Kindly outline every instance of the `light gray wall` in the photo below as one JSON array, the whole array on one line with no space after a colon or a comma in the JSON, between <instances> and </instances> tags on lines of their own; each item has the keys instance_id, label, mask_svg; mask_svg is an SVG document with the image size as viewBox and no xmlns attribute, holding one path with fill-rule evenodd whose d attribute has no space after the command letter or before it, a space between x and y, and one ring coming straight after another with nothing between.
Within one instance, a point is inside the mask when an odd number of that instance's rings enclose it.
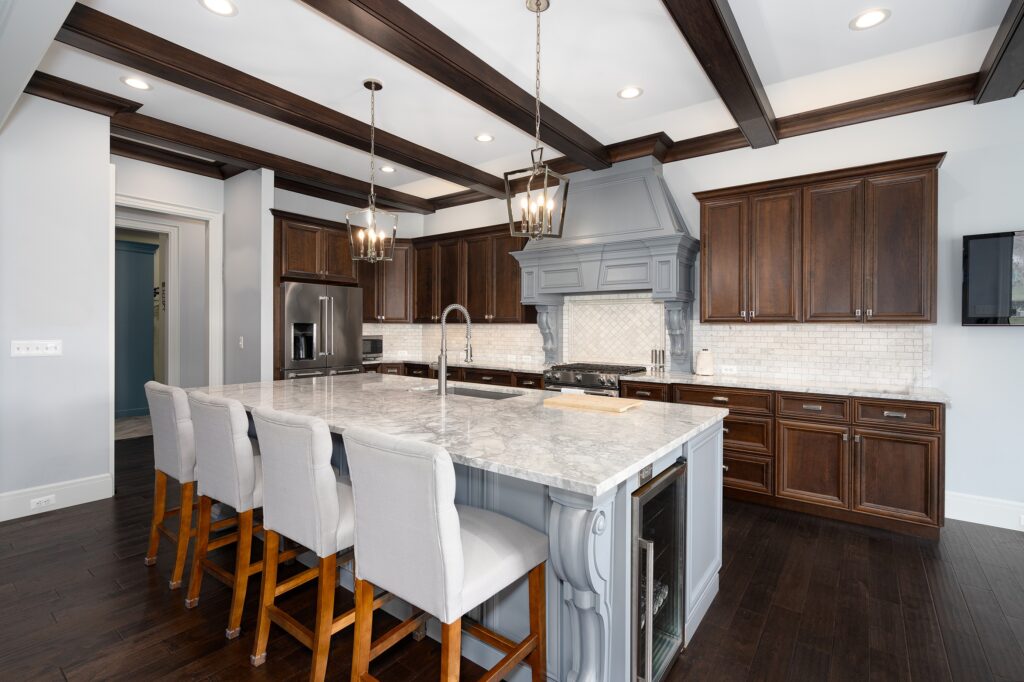
<instances>
[{"instance_id":1,"label":"light gray wall","mask_svg":"<svg viewBox=\"0 0 1024 682\"><path fill-rule=\"evenodd\" d=\"M224 181L132 159L111 155L111 161L117 167L116 182L117 193L121 195L219 213L224 211Z\"/></svg>"},{"instance_id":2,"label":"light gray wall","mask_svg":"<svg viewBox=\"0 0 1024 682\"><path fill-rule=\"evenodd\" d=\"M225 383L240 383L272 378L273 248L273 218L270 212L274 201L273 172L266 169L242 172L224 182L224 239ZM239 337L244 338L244 348L239 347Z\"/></svg>"},{"instance_id":3,"label":"light gray wall","mask_svg":"<svg viewBox=\"0 0 1024 682\"><path fill-rule=\"evenodd\" d=\"M111 448L112 400L111 369L111 291L113 243L109 153L109 121L106 117L28 95L19 100L0 135L0 493L108 473ZM11 359L9 351L11 339L62 339L63 357Z\"/></svg>"}]
</instances>

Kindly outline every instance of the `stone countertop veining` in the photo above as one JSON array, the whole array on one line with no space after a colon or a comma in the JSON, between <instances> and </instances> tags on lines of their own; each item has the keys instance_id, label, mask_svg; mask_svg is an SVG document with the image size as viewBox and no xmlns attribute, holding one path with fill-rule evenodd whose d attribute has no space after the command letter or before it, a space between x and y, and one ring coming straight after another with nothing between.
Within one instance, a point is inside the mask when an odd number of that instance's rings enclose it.
<instances>
[{"instance_id":1,"label":"stone countertop veining","mask_svg":"<svg viewBox=\"0 0 1024 682\"><path fill-rule=\"evenodd\" d=\"M459 359L462 354L461 352L449 354L448 366L461 368L541 374L551 365L524 362L497 360L475 360L471 363L467 363L463 360ZM363 360L363 365L407 363L420 364L434 364L438 361L436 355L427 359L405 356L387 356L378 360Z\"/></svg>"},{"instance_id":2,"label":"stone countertop veining","mask_svg":"<svg viewBox=\"0 0 1024 682\"><path fill-rule=\"evenodd\" d=\"M537 390L490 387L486 390L517 393L516 397L498 400L452 395L441 399L434 391L437 381L372 373L366 374L261 382L195 389L240 401L248 410L260 406L323 418L334 433L342 433L347 427L360 426L445 446L456 463L595 497L614 488L642 469L721 421L729 411L721 408L649 402L625 413L596 412L544 407L543 400L552 394ZM450 381L449 385L479 386Z\"/></svg>"},{"instance_id":3,"label":"stone countertop veining","mask_svg":"<svg viewBox=\"0 0 1024 682\"><path fill-rule=\"evenodd\" d=\"M620 377L622 381L638 381L655 383L678 384L742 388L800 393L809 393L855 397L941 403L951 407L950 397L939 389L927 387L889 387L865 384L856 384L833 382L826 379L772 379L760 377L746 377L739 375L723 375L701 376L688 373L666 372L649 372L644 375L632 375Z\"/></svg>"}]
</instances>

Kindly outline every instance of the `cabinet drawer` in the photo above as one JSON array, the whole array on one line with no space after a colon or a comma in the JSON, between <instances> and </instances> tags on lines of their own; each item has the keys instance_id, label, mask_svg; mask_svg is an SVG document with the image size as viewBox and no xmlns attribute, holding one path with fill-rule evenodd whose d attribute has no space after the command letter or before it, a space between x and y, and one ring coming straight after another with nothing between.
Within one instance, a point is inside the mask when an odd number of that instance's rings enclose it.
<instances>
[{"instance_id":1,"label":"cabinet drawer","mask_svg":"<svg viewBox=\"0 0 1024 682\"><path fill-rule=\"evenodd\" d=\"M773 474L774 461L772 457L739 452L725 451L723 455L724 468L723 475L723 483L725 487L739 489L771 495L773 491L774 472Z\"/></svg>"},{"instance_id":2,"label":"cabinet drawer","mask_svg":"<svg viewBox=\"0 0 1024 682\"><path fill-rule=\"evenodd\" d=\"M772 450L771 445L773 438L773 420L769 418L735 415L730 414L724 421L724 447L733 450L740 450L765 455L770 454Z\"/></svg>"},{"instance_id":3,"label":"cabinet drawer","mask_svg":"<svg viewBox=\"0 0 1024 682\"><path fill-rule=\"evenodd\" d=\"M429 365L423 364L405 363L405 375L410 377L427 378L436 377L435 373L431 371Z\"/></svg>"},{"instance_id":4,"label":"cabinet drawer","mask_svg":"<svg viewBox=\"0 0 1024 682\"><path fill-rule=\"evenodd\" d=\"M889 428L908 429L922 431L939 432L942 428L942 405L923 403L910 403L886 401L856 399L854 403L854 419L858 424L873 425L884 425Z\"/></svg>"},{"instance_id":5,"label":"cabinet drawer","mask_svg":"<svg viewBox=\"0 0 1024 682\"><path fill-rule=\"evenodd\" d=\"M467 369L463 369L463 380L467 382L506 386L513 386L512 373L503 371Z\"/></svg>"},{"instance_id":6,"label":"cabinet drawer","mask_svg":"<svg viewBox=\"0 0 1024 682\"><path fill-rule=\"evenodd\" d=\"M378 367L377 372L381 374L396 375L401 375L403 372L403 363L381 363Z\"/></svg>"},{"instance_id":7,"label":"cabinet drawer","mask_svg":"<svg viewBox=\"0 0 1024 682\"><path fill-rule=\"evenodd\" d=\"M668 402L670 392L669 385L665 384L622 382L620 385L620 397L642 400Z\"/></svg>"},{"instance_id":8,"label":"cabinet drawer","mask_svg":"<svg viewBox=\"0 0 1024 682\"><path fill-rule=\"evenodd\" d=\"M676 384L673 388L674 402L714 406L728 408L731 412L764 415L772 415L772 394L767 391L762 391L728 388L700 387Z\"/></svg>"},{"instance_id":9,"label":"cabinet drawer","mask_svg":"<svg viewBox=\"0 0 1024 682\"><path fill-rule=\"evenodd\" d=\"M850 422L851 402L848 398L802 394L787 394L781 393L777 395L776 412L778 416L792 417L802 419Z\"/></svg>"},{"instance_id":10,"label":"cabinet drawer","mask_svg":"<svg viewBox=\"0 0 1024 682\"><path fill-rule=\"evenodd\" d=\"M460 367L453 367L449 366L447 372L447 379L450 381L463 381L463 369ZM434 370L434 376L436 379L437 372L438 371Z\"/></svg>"},{"instance_id":11,"label":"cabinet drawer","mask_svg":"<svg viewBox=\"0 0 1024 682\"><path fill-rule=\"evenodd\" d=\"M542 389L544 386L543 379L543 375L539 374L515 373L514 376L514 386L535 389Z\"/></svg>"}]
</instances>

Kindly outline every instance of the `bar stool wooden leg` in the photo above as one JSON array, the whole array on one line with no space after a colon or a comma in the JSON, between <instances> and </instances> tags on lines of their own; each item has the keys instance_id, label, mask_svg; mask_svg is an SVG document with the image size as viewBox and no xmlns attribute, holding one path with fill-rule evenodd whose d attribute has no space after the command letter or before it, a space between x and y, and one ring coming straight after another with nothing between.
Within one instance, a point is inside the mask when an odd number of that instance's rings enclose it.
<instances>
[{"instance_id":1,"label":"bar stool wooden leg","mask_svg":"<svg viewBox=\"0 0 1024 682\"><path fill-rule=\"evenodd\" d=\"M207 556L211 522L212 506L212 499L207 496L200 496L199 505L199 517L197 525L196 542L194 549L188 592L185 602L186 608L193 608L198 605L202 581L204 572L203 563Z\"/></svg>"},{"instance_id":2,"label":"bar stool wooden leg","mask_svg":"<svg viewBox=\"0 0 1024 682\"><path fill-rule=\"evenodd\" d=\"M537 637L536 648L528 655L527 660L531 668L532 682L545 682L546 678L546 591L545 587L546 569L546 561L531 570L528 577L530 634Z\"/></svg>"},{"instance_id":3,"label":"bar stool wooden leg","mask_svg":"<svg viewBox=\"0 0 1024 682\"><path fill-rule=\"evenodd\" d=\"M266 654L271 624L269 610L274 604L277 586L277 577L280 537L276 532L266 530L264 536L264 557L260 604L254 648L250 661L253 666L262 665L266 660Z\"/></svg>"},{"instance_id":4,"label":"bar stool wooden leg","mask_svg":"<svg viewBox=\"0 0 1024 682\"><path fill-rule=\"evenodd\" d=\"M460 674L461 656L461 641L462 627L460 618L449 624L441 623L442 633L441 672L440 678L441 682L458 682Z\"/></svg>"},{"instance_id":5,"label":"bar stool wooden leg","mask_svg":"<svg viewBox=\"0 0 1024 682\"><path fill-rule=\"evenodd\" d=\"M334 615L334 601L337 578L337 557L334 553L328 556L320 558L319 565L317 607L312 646L313 660L310 676L311 682L320 682L325 679Z\"/></svg>"},{"instance_id":6,"label":"bar stool wooden leg","mask_svg":"<svg viewBox=\"0 0 1024 682\"><path fill-rule=\"evenodd\" d=\"M229 625L225 634L228 639L233 639L239 636L242 616L248 581L251 574L250 566L251 550L253 531L253 509L238 514L238 543L236 549L236 564L234 575L233 593L229 618Z\"/></svg>"},{"instance_id":7,"label":"bar stool wooden leg","mask_svg":"<svg viewBox=\"0 0 1024 682\"><path fill-rule=\"evenodd\" d=\"M170 589L177 589L181 587L190 537L192 533L191 523L192 519L195 481L181 484L181 499L179 517L179 525L177 539L177 547L175 563L170 584Z\"/></svg>"},{"instance_id":8,"label":"bar stool wooden leg","mask_svg":"<svg viewBox=\"0 0 1024 682\"><path fill-rule=\"evenodd\" d=\"M372 631L374 590L372 584L364 580L356 579L354 587L355 607L354 634L351 674L351 682L362 682L363 676L368 674L372 641Z\"/></svg>"},{"instance_id":9,"label":"bar stool wooden leg","mask_svg":"<svg viewBox=\"0 0 1024 682\"><path fill-rule=\"evenodd\" d=\"M160 536L159 528L164 519L166 504L167 475L160 470L156 470L154 484L154 501L148 548L144 563L148 566L153 566L156 562Z\"/></svg>"}]
</instances>

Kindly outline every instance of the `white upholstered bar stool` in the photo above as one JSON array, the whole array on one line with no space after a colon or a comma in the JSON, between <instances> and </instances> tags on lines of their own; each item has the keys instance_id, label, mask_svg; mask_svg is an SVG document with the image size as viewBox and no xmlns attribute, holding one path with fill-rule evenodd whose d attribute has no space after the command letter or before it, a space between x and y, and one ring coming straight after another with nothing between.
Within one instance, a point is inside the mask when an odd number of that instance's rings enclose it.
<instances>
[{"instance_id":1,"label":"white upholstered bar stool","mask_svg":"<svg viewBox=\"0 0 1024 682\"><path fill-rule=\"evenodd\" d=\"M195 455L193 429L187 395L183 389L149 381L144 386L152 422L155 475L153 512L150 527L149 542L145 560L147 566L155 565L161 532L176 542L176 556L169 585L171 589L179 589L182 581L189 541L195 534L192 523L195 481ZM166 508L167 477L177 480L180 485L180 506L170 509ZM172 533L165 525L166 516L179 515L178 530Z\"/></svg>"},{"instance_id":2,"label":"white upholstered bar stool","mask_svg":"<svg viewBox=\"0 0 1024 682\"><path fill-rule=\"evenodd\" d=\"M357 682L376 679L369 674L369 662L413 630L430 614L442 623L441 681L452 682L459 680L462 629L506 654L482 679L502 679L524 659L530 664L533 682L546 681L545 575L548 546L547 536L508 517L487 510L455 504L455 471L449 453L439 446L352 427L343 434L352 481L355 513L356 624L351 680ZM462 623L465 614L523 576L528 575L530 633L518 644L473 622ZM423 611L371 642L373 587L380 587Z\"/></svg>"},{"instance_id":3,"label":"white upholstered bar stool","mask_svg":"<svg viewBox=\"0 0 1024 682\"><path fill-rule=\"evenodd\" d=\"M264 568L262 580L259 617L251 663L257 667L265 662L271 622L276 623L313 652L310 680L324 680L331 636L354 622L354 608L335 618L334 609L338 553L351 549L353 542L352 492L349 483L338 480L331 465L332 441L327 425L320 419L260 408L256 408L253 415L261 451L264 479ZM274 604L276 597L313 579L318 579L315 626L310 630ZM278 583L277 560L281 536L312 550L319 558L318 565Z\"/></svg>"}]
</instances>

